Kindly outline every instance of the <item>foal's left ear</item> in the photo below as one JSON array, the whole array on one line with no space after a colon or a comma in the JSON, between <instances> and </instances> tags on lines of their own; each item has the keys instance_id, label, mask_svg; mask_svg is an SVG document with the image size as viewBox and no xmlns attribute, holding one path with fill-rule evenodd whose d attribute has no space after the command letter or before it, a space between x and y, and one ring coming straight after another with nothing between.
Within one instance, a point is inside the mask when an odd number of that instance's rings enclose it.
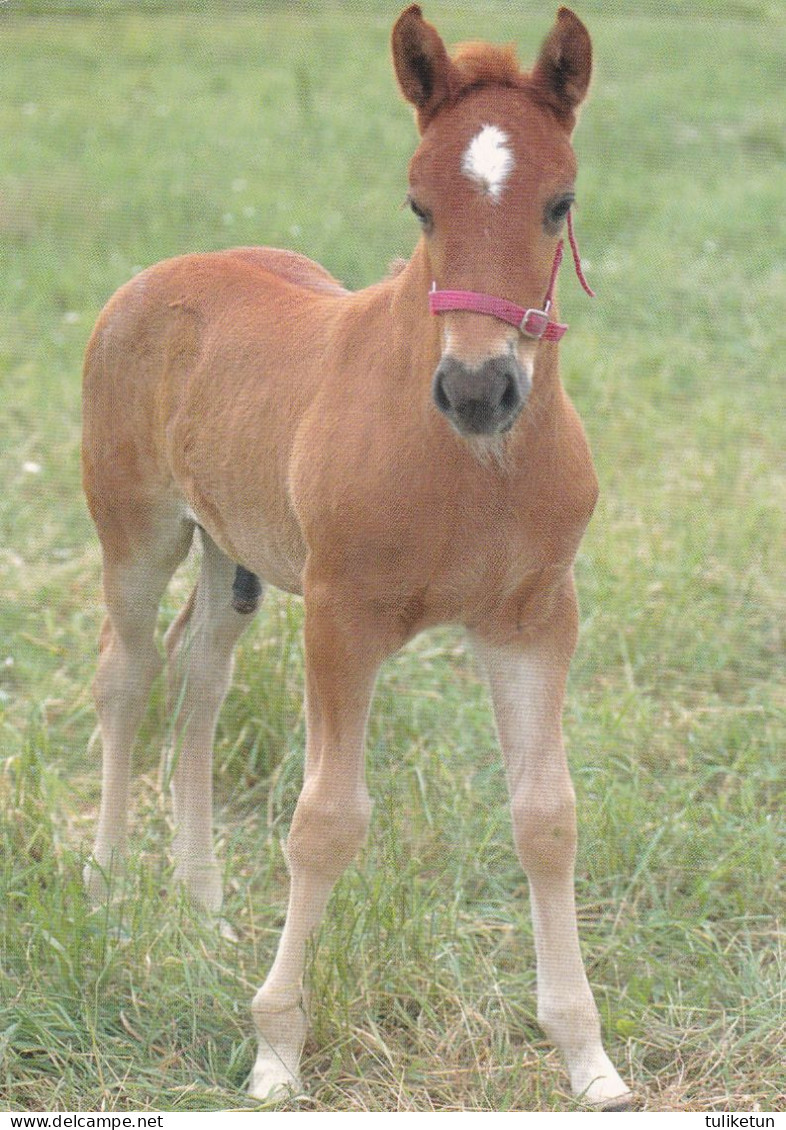
<instances>
[{"instance_id":1,"label":"foal's left ear","mask_svg":"<svg viewBox=\"0 0 786 1130\"><path fill-rule=\"evenodd\" d=\"M578 107L586 95L591 76L592 60L591 40L587 29L574 13L566 7L559 8L556 22L544 43L530 78L535 93L554 110L560 119L571 129L575 125Z\"/></svg>"},{"instance_id":2,"label":"foal's left ear","mask_svg":"<svg viewBox=\"0 0 786 1130\"><path fill-rule=\"evenodd\" d=\"M391 44L396 75L403 94L416 108L418 126L421 135L440 106L451 96L454 67L441 38L435 28L423 19L421 8L417 5L412 5L401 14L393 28Z\"/></svg>"}]
</instances>

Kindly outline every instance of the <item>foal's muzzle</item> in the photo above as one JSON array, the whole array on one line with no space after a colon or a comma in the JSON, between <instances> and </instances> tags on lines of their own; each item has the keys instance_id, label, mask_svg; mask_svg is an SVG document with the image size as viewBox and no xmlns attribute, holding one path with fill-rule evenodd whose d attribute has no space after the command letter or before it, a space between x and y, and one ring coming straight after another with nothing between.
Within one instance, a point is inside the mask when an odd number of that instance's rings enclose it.
<instances>
[{"instance_id":1,"label":"foal's muzzle","mask_svg":"<svg viewBox=\"0 0 786 1130\"><path fill-rule=\"evenodd\" d=\"M435 372L432 391L435 403L459 433L466 436L495 435L502 434L511 428L527 400L531 385L530 377L513 354L488 358L477 367L472 367L450 355L444 356Z\"/></svg>"}]
</instances>

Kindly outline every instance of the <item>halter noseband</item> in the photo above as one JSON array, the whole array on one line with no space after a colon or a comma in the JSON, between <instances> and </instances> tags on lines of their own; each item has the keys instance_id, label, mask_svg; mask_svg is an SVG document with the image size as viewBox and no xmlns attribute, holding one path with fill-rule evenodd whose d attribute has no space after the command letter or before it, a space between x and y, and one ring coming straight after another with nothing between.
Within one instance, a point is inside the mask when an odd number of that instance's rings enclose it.
<instances>
[{"instance_id":1,"label":"halter noseband","mask_svg":"<svg viewBox=\"0 0 786 1130\"><path fill-rule=\"evenodd\" d=\"M452 311L471 311L493 316L517 327L521 334L531 338L558 342L568 329L568 325L548 320L558 273L562 261L564 240L560 240L556 250L549 282L542 309L523 308L507 300L478 292L458 290L437 290L435 282L429 294L429 308L432 315ZM567 213L568 236L577 276L582 287L590 297L595 297L583 274L578 246L573 232L572 213Z\"/></svg>"}]
</instances>

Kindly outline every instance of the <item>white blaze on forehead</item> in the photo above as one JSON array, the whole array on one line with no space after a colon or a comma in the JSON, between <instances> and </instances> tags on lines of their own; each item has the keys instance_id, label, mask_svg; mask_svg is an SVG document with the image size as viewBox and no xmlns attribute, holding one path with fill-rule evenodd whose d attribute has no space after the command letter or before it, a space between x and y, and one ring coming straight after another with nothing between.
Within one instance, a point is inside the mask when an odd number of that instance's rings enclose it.
<instances>
[{"instance_id":1,"label":"white blaze on forehead","mask_svg":"<svg viewBox=\"0 0 786 1130\"><path fill-rule=\"evenodd\" d=\"M492 125L484 125L468 146L462 158L462 172L480 186L484 192L495 201L499 200L506 182L515 164L513 153L509 145L509 138L501 129Z\"/></svg>"}]
</instances>

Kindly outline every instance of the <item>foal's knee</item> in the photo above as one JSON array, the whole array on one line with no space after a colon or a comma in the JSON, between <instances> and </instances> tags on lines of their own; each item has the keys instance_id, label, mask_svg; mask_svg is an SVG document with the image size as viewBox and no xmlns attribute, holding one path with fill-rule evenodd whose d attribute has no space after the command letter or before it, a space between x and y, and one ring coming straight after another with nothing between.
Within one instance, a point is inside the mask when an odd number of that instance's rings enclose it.
<instances>
[{"instance_id":1,"label":"foal's knee","mask_svg":"<svg viewBox=\"0 0 786 1130\"><path fill-rule=\"evenodd\" d=\"M546 795L530 790L519 792L512 797L512 812L515 844L520 861L526 874L531 877L555 875L572 868L575 857L577 836L576 832L575 799L572 787L568 781L559 791Z\"/></svg>"},{"instance_id":2,"label":"foal's knee","mask_svg":"<svg viewBox=\"0 0 786 1130\"><path fill-rule=\"evenodd\" d=\"M303 788L295 811L287 844L287 854L290 866L317 872L326 878L334 880L345 870L365 841L370 821L372 803L364 787L352 789L352 794L338 793L320 787L319 782L307 782Z\"/></svg>"},{"instance_id":3,"label":"foal's knee","mask_svg":"<svg viewBox=\"0 0 786 1130\"><path fill-rule=\"evenodd\" d=\"M160 672L162 665L160 654L152 641L142 639L126 642L106 624L101 634L99 662L92 685L93 698L100 720L113 713L123 706L139 709L145 705L153 682Z\"/></svg>"}]
</instances>

